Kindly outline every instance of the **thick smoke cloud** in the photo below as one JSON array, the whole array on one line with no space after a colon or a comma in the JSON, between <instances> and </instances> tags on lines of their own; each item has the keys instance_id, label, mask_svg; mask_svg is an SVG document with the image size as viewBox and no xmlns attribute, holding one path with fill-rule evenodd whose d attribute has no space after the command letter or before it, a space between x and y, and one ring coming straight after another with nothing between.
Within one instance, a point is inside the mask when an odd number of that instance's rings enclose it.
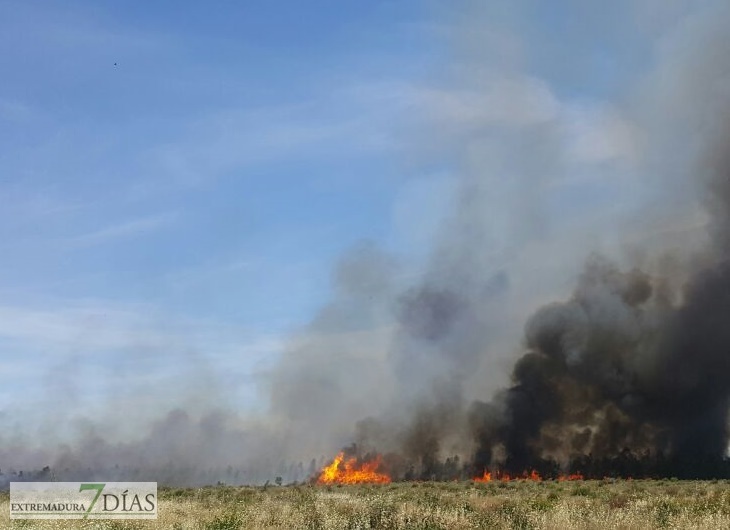
<instances>
[{"instance_id":1,"label":"thick smoke cloud","mask_svg":"<svg viewBox=\"0 0 730 530\"><path fill-rule=\"evenodd\" d=\"M705 211L707 220L702 233L693 226L688 227L696 242L680 237L671 243L646 241L641 252L618 252L614 260L595 254L589 258L568 301L549 303L530 315L524 328L523 351L512 368L510 385L489 401L475 400L468 408L464 385L505 332L495 325L496 313L515 293L514 284L525 277L524 265L510 253L517 244L532 249L540 238L552 239L540 227L544 205L528 188L540 189L545 175L568 167L553 150L561 136L561 116L547 105L533 116L505 124L511 115L488 116L464 141L486 149L486 155L466 150L462 192L422 283L400 297L397 338L392 355L403 391L397 397L408 419L373 428L400 433L400 446L381 440L379 444L406 458L419 477L438 475L440 461L449 454L460 454L470 460L473 471L496 466L517 474L536 467L549 476L557 467L579 466L593 475L625 473L632 461L635 473L692 476L726 475L727 465L730 349L727 321L730 316L729 222L730 216L730 80L727 65L726 9L712 9L686 18L658 49L659 66L645 78L634 119L644 132L642 157L633 169L637 176L647 175L633 214L633 232L649 236L668 218L666 230L673 235L688 230L672 228L672 213L681 221L685 211ZM493 153L494 145L524 153L527 159L495 166L505 155ZM486 213L501 226L496 238L483 221ZM505 186L498 172L507 169L515 181ZM500 210L494 198L506 199L511 211ZM504 290L500 308L489 308ZM604 250L588 243L581 251ZM618 220L607 232L627 225ZM509 265L495 271L500 261Z\"/></svg>"},{"instance_id":2,"label":"thick smoke cloud","mask_svg":"<svg viewBox=\"0 0 730 530\"><path fill-rule=\"evenodd\" d=\"M472 429L479 443L475 467L499 465L516 472L542 465L548 459L559 462L580 461L589 466L586 457L608 461L623 455L668 461L661 466L645 467L644 472L688 476L725 475L727 471L729 385L726 375L730 366L730 336L727 325L730 314L730 258L728 250L730 200L730 134L730 97L727 61L718 52L728 47L722 23L694 19L671 51L683 44L683 63L674 71L664 64L662 72L682 81L684 91L670 86L685 122L674 130L689 154L683 190L700 190L709 216L707 246L691 258L692 266L682 281L636 269L622 270L604 258L590 258L570 299L542 307L528 321L525 330L525 351L512 368L512 385L489 403L474 403L471 412ZM609 463L601 472L616 473ZM700 90L687 92L689 84Z\"/></svg>"},{"instance_id":3,"label":"thick smoke cloud","mask_svg":"<svg viewBox=\"0 0 730 530\"><path fill-rule=\"evenodd\" d=\"M721 460L726 453L729 387L723 375L730 366L728 334L724 322L730 308L726 294L728 277L724 262L698 273L684 290L681 302L672 303L666 292L647 275L635 270L623 273L603 259L595 259L590 262L571 300L538 309L526 326L526 353L515 363L512 386L496 397L496 405L475 404L472 413L475 432L481 443L482 465L491 465L492 449L501 443L506 457L500 464L513 471L531 468L547 457L565 462L577 456L613 457L627 450L635 454L661 454L684 462L707 458ZM493 414L494 407L501 409L501 414Z\"/></svg>"},{"instance_id":4,"label":"thick smoke cloud","mask_svg":"<svg viewBox=\"0 0 730 530\"><path fill-rule=\"evenodd\" d=\"M711 3L675 10L643 36L656 42L640 72L622 77L627 85L615 99L577 103L556 94L549 81L530 69L529 46L499 13L470 9L468 17L450 18L454 58L444 81L405 91L418 111L412 121L411 171L450 167L453 200L431 242L431 251L416 272L373 244L362 244L343 257L333 274L333 297L302 331L291 338L277 365L260 382L270 406L265 414L242 418L228 411L196 415L176 410L152 425L137 441L114 444L91 425L73 446L30 451L9 437L2 439L0 461L57 474L62 477L137 478L175 484L264 482L280 475L287 481L306 480L342 446L358 454L379 451L396 478L464 477L494 466L518 473L535 468L547 476L565 467L591 474L649 474L701 476L722 472L728 443L730 344L730 201L730 45L727 10ZM655 19L635 12L624 4L624 16L637 23ZM590 65L589 52L575 49L575 64Z\"/></svg>"}]
</instances>

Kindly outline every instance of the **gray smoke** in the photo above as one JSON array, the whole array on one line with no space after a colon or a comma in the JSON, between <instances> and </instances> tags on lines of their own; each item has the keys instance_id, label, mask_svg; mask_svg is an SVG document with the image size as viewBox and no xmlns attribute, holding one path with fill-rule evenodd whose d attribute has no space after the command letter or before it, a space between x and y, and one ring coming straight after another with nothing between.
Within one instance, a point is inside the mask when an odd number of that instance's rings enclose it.
<instances>
[{"instance_id":1,"label":"gray smoke","mask_svg":"<svg viewBox=\"0 0 730 530\"><path fill-rule=\"evenodd\" d=\"M541 224L543 205L533 190L546 189L545 176L565 168L555 154L561 131L560 117L547 111L508 125L508 133L493 137L493 120L467 139L486 152L468 152L467 162L478 160L475 174L467 163L456 208L422 283L401 295L396 338L391 355L402 391L397 395L404 416L358 426L359 440L403 454L418 476L438 475L443 458L454 453L471 460L474 471L495 465L516 473L579 461L592 466L593 473L618 474L614 459L651 458L668 461L661 467L643 467L646 473L697 476L726 473L726 466L718 469L728 450L728 427L730 344L727 322L730 317L730 277L728 245L730 201L730 66L728 62L727 9L712 9L687 18L660 48L658 68L644 80L635 119L645 131L643 154L636 173L647 181L634 212L605 229L629 228L643 239L638 253L630 236L617 256L622 265L597 253L589 258L568 301L547 304L526 320L523 351L511 371L512 384L488 402L476 400L465 410L467 381L505 334L497 319L525 272L514 249L519 246L540 248L539 240L552 237ZM706 212L705 237L685 218L693 209ZM563 250L558 244L531 258L549 262ZM484 218L505 222L495 239ZM516 151L526 158L506 165L500 160ZM375 441L366 428L396 436ZM496 158L498 168L509 168L509 175L488 172ZM589 243L582 250L585 256L597 247ZM565 253L556 260L579 261ZM505 186L502 181L509 176L517 182ZM498 200L504 200L510 211L499 208ZM495 271L499 261L511 264Z\"/></svg>"},{"instance_id":2,"label":"gray smoke","mask_svg":"<svg viewBox=\"0 0 730 530\"><path fill-rule=\"evenodd\" d=\"M610 460L624 453L665 458L669 461L658 473L689 476L724 475L728 469L716 467L727 456L730 386L725 375L730 367L730 334L727 327L730 311L729 211L730 153L730 64L726 59L729 46L725 17L711 20L697 18L690 20L677 40L666 47L668 52L682 56L678 66L674 57L660 68L655 83L670 84L661 93L666 113L676 113L683 123L675 124L671 147L684 147L687 158L679 168L685 180L679 188L684 192L699 191L708 217L706 245L699 251L684 257L691 267L678 278L639 268L622 269L604 258L591 258L569 300L550 304L538 310L526 323L524 352L512 370L512 384L490 403L474 403L471 412L472 429L479 443L475 468L498 464L516 472L538 466L548 458L563 462L586 456L604 461L602 473L613 473ZM654 154L657 160L668 147L659 143ZM668 182L678 176L670 171ZM728 15L724 9L714 16ZM676 162L676 151L668 159Z\"/></svg>"},{"instance_id":3,"label":"gray smoke","mask_svg":"<svg viewBox=\"0 0 730 530\"><path fill-rule=\"evenodd\" d=\"M426 262L418 267L367 242L345 255L333 272L333 298L287 345L276 366L259 381L270 406L265 413L244 417L215 409L199 414L177 409L154 423L135 440L116 444L90 422L68 446L29 449L24 439L0 438L0 469L7 478L22 468L62 477L146 479L175 484L264 482L280 475L285 481L306 480L335 452L355 442L352 452L384 452L394 474L401 477L443 476L462 462L470 471L496 465L518 472L552 461L565 465L581 456L604 457L648 451L681 460L698 455L721 458L727 449L730 352L730 100L730 36L727 9L712 2L673 9L649 2L595 9L625 11L615 24L636 23L655 43L639 73L617 75L628 85L601 100L576 103L554 91L533 64L553 52L558 74L578 79L595 73L589 49L553 50L522 41L519 20L529 20L537 8L527 1L521 8L472 7L444 20L454 53L446 74L427 86L405 90L416 111L411 121L408 171L427 174L449 166L453 201L438 224ZM605 19L598 12L590 23L601 29ZM635 50L628 48L620 58L629 60Z\"/></svg>"}]
</instances>

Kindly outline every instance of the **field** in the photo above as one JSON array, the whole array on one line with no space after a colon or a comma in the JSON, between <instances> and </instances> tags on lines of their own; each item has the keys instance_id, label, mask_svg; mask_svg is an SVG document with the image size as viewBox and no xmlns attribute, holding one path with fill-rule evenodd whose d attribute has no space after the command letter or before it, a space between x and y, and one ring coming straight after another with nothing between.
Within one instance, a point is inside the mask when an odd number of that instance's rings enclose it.
<instances>
[{"instance_id":1,"label":"field","mask_svg":"<svg viewBox=\"0 0 730 530\"><path fill-rule=\"evenodd\" d=\"M10 521L8 492L0 493L0 528L85 529L104 529L115 530L151 528L211 530L284 528L289 529L462 529L485 528L526 529L616 528L627 529L663 528L730 528L730 481L622 480L564 482L531 482L527 481L476 483L404 483L376 486L355 486L213 487L198 489L160 489L158 521Z\"/></svg>"}]
</instances>

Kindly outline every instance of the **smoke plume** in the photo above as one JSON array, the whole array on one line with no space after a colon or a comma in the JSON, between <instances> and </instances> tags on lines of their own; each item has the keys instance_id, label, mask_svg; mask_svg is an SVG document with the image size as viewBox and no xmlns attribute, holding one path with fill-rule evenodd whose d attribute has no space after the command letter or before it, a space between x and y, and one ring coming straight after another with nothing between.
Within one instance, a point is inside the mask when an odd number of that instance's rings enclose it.
<instances>
[{"instance_id":1,"label":"smoke plume","mask_svg":"<svg viewBox=\"0 0 730 530\"><path fill-rule=\"evenodd\" d=\"M704 244L684 244L680 236L670 250L647 240L640 259L625 250L621 265L585 247L587 261L568 300L545 304L527 319L521 346L523 351L512 367L510 385L488 401L474 400L464 413L464 383L489 351L493 337L504 333L494 327L496 309L488 305L520 278L519 266L493 273L494 258L481 259L492 241L478 216L489 209L491 196L505 197L487 176L466 174L456 216L421 285L401 296L394 366L406 391L415 377L422 383L420 395L400 394L410 419L400 425L403 440L392 449L405 457L423 478L443 471L438 462L449 453L443 444L456 435L455 453L465 455L475 472L496 467L518 474L534 468L549 476L558 468L579 467L590 476L623 474L668 475L691 477L724 476L730 471L727 460L730 351L730 254L730 79L726 53L730 45L719 14L711 10L718 18L690 17L664 46L657 70L645 80L637 122L654 113L672 114L678 108L677 116L642 124L648 136L637 175L667 171L645 177L652 186L677 184L685 199L662 190L644 196L664 204L640 203L633 215L634 233L646 231L654 220L682 216L682 208L693 208L692 196L699 198L698 211L705 211L704 237L695 230L693 236ZM517 163L517 200L508 202L520 220L508 219L501 236L528 248L543 235L539 229L540 206L522 184L540 187L540 174L560 170L560 162L547 152L559 136L559 118L548 113L515 125L518 144L530 161ZM670 122L672 133L654 129ZM552 255L533 256L548 261ZM393 424L386 431L399 432Z\"/></svg>"},{"instance_id":2,"label":"smoke plume","mask_svg":"<svg viewBox=\"0 0 730 530\"><path fill-rule=\"evenodd\" d=\"M11 437L2 438L0 460L41 470L41 476L151 479L173 484L263 482L279 475L287 481L307 480L343 446L356 455L379 451L394 478L471 478L488 467L518 473L535 469L545 476L576 469L588 476L730 476L727 459L730 356L730 40L727 8L710 3L673 10L651 2L637 2L635 7L604 7L619 10L652 45L641 51L629 47L620 58L644 57L631 72L613 72L624 84L613 93L579 100L557 92L535 63L556 50L529 55L540 43L523 41L513 19L496 8L474 8L447 20L454 61L429 87L409 87L404 93L418 111L410 121L407 172L430 174L446 168L450 202L431 237L428 257L415 268L399 255L365 242L343 257L333 274L333 298L287 345L275 367L260 382L270 404L266 413L244 417L216 410L197 416L180 409L157 421L138 441L113 444L89 424L75 446L28 449ZM595 67L591 50L572 49L557 72L572 79L577 92Z\"/></svg>"}]
</instances>

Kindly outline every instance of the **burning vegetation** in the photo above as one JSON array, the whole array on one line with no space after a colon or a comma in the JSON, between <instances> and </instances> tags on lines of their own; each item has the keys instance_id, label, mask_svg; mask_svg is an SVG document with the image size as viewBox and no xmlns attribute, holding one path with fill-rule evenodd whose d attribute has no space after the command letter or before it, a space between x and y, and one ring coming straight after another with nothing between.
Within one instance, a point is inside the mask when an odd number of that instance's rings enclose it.
<instances>
[{"instance_id":1,"label":"burning vegetation","mask_svg":"<svg viewBox=\"0 0 730 530\"><path fill-rule=\"evenodd\" d=\"M346 405L359 414L351 438L361 450L382 454L392 480L561 480L674 477L688 479L730 478L729 441L730 375L730 106L728 13L724 10L673 36L678 54L663 52L652 76L641 81L641 109L626 109L626 119L642 133L629 167L617 166L615 176L640 181L647 195L627 202L619 220L594 226L607 231L594 239L591 226L580 227L581 217L572 218L567 235L551 235L569 226L558 222L549 227L552 201L580 210L592 206L581 194L541 197L558 184L545 176L571 167L558 151L565 140L560 113L506 130L489 123L464 139L465 155L452 206L416 283L392 283L383 258L375 252L346 261L336 277L342 281L342 294L316 318L314 332L388 327L382 364L371 372L366 354L346 356L359 348L338 339L330 354L333 359L353 359L350 365L323 376L323 363L313 362L311 372L290 355L292 391L282 410L298 407L302 395L313 395L321 415L313 420L324 426L332 416L327 405L348 399L339 412L335 439L342 440L353 417ZM356 369L369 377L358 378L362 396L341 380ZM494 375L510 355L508 378L500 384ZM541 290L543 264L548 282L557 278L556 288ZM505 158L500 147L516 155L517 161ZM322 358L319 346L310 358ZM639 139L627 133L627 144Z\"/></svg>"},{"instance_id":2,"label":"burning vegetation","mask_svg":"<svg viewBox=\"0 0 730 530\"><path fill-rule=\"evenodd\" d=\"M372 244L344 257L334 274L333 299L314 318L302 337L292 341L267 381L271 388L271 413L248 428L217 414L198 422L174 412L153 427L148 437L131 445L111 444L94 435L79 446L83 450L60 452L54 469L84 472L126 458L128 469L150 469L150 462L212 462L234 482L263 482L269 475L332 485L422 480L524 481L678 477L677 478L730 478L730 56L726 11L676 36L681 54L670 54L657 66L656 79L641 79L641 92L651 94L639 112L626 109L626 144L631 144L631 165L623 180L623 164L606 180L640 181L646 195L620 209L622 219L594 226L607 229L606 235L593 234L592 216L562 219L588 209L577 188L558 196L562 180L582 182L589 161L572 162L575 174L561 173L575 153L563 155L567 114L559 97L529 77L506 108L529 108L546 98L551 105L528 120L523 115L507 126L494 123L492 113L474 108L474 120L484 114L492 117L463 136L438 138L455 149L459 178L454 183L453 201L419 275L399 274L393 258ZM228 466L228 458L244 452L255 455L240 476ZM479 65L474 95L495 92ZM348 436L353 443L328 464L320 457L322 448L334 452ZM491 366L507 366L508 378L500 382ZM550 223L550 205L560 205L560 222ZM595 167L598 177L610 169L608 160ZM653 244L662 233L672 244ZM612 192L595 204L613 201ZM631 226L631 241L622 238Z\"/></svg>"},{"instance_id":3,"label":"burning vegetation","mask_svg":"<svg viewBox=\"0 0 730 530\"><path fill-rule=\"evenodd\" d=\"M485 470L481 476L474 477L474 482L482 483L486 483L494 481L501 481L505 482L519 480L542 481L543 479L540 474L533 470L529 473L525 472L520 475L512 475L499 471L493 471Z\"/></svg>"},{"instance_id":4,"label":"burning vegetation","mask_svg":"<svg viewBox=\"0 0 730 530\"><path fill-rule=\"evenodd\" d=\"M329 465L323 468L316 482L323 485L342 484L387 484L391 482L391 477L387 474L380 471L382 463L382 458L379 454L370 460L360 461L355 457L346 457L344 452L340 452Z\"/></svg>"},{"instance_id":5,"label":"burning vegetation","mask_svg":"<svg viewBox=\"0 0 730 530\"><path fill-rule=\"evenodd\" d=\"M570 297L537 309L525 324L522 352L513 366L510 384L487 400L464 404L459 393L463 375L475 362L488 340L477 327L480 307L471 292L483 293L489 285L477 285L471 290L446 283L437 287L427 282L402 297L401 325L403 340L396 353L412 363L417 347L441 356L439 361L456 375L434 379L434 395L417 398L407 405L415 412L388 449L398 453L407 469L392 476L407 479L448 479L478 476L478 481L627 477L730 478L728 410L730 406L730 178L730 128L711 141L698 173L704 176L708 199L710 246L692 260L693 264L681 279L634 267L625 270L599 255L590 257ZM454 465L454 458L443 461L443 442L460 436L470 442L472 450L462 454L464 464ZM388 431L387 422L370 421L369 431ZM345 473L354 472L353 463L345 464ZM377 436L371 438L373 449L378 450ZM335 478L341 460L334 461Z\"/></svg>"}]
</instances>

